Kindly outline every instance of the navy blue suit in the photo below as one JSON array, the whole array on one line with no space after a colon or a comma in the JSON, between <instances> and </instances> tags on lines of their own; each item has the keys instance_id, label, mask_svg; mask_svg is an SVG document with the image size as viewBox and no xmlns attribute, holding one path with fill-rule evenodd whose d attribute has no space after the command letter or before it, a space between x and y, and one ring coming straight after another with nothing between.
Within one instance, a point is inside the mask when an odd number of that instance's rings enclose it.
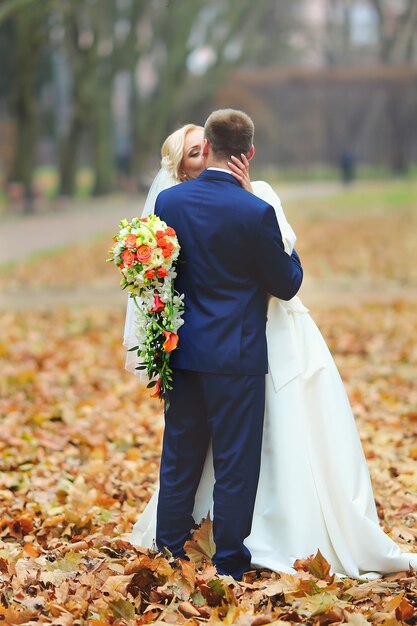
<instances>
[{"instance_id":1,"label":"navy blue suit","mask_svg":"<svg viewBox=\"0 0 417 626\"><path fill-rule=\"evenodd\" d=\"M219 572L233 575L237 580L250 566L250 554L243 543L250 531L259 473L267 366L267 350L265 333L268 293L288 301L297 293L302 281L302 267L295 251L290 257L285 252L274 208L243 189L229 173L206 169L197 179L163 191L156 200L155 213L176 230L181 247L175 290L185 294L184 324L179 331L179 347L171 356L174 377L169 408L166 412L157 519L157 544L159 548L166 546L177 556L183 556L183 545L193 526L192 509L209 442L212 438L216 484L214 488L214 537L217 549L213 559Z\"/></svg>"}]
</instances>

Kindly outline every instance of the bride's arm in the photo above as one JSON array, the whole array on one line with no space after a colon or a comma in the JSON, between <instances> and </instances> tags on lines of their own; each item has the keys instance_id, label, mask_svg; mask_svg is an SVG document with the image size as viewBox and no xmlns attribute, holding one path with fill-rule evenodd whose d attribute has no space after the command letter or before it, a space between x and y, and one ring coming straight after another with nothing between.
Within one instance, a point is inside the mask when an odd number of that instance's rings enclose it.
<instances>
[{"instance_id":1,"label":"bride's arm","mask_svg":"<svg viewBox=\"0 0 417 626\"><path fill-rule=\"evenodd\" d=\"M281 232L285 250L290 255L293 251L296 240L296 236L292 228L288 222L284 213L279 196L275 192L269 184L263 181L256 181L251 184L249 170L250 165L246 156L242 154L240 159L232 156L228 166L233 176L241 183L242 187L272 205L275 211Z\"/></svg>"},{"instance_id":2,"label":"bride's arm","mask_svg":"<svg viewBox=\"0 0 417 626\"><path fill-rule=\"evenodd\" d=\"M281 232L285 250L288 254L292 253L297 238L295 233L287 220L282 207L281 202L279 197L269 184L263 181L255 181L252 183L253 193L269 204L272 205L275 211Z\"/></svg>"}]
</instances>

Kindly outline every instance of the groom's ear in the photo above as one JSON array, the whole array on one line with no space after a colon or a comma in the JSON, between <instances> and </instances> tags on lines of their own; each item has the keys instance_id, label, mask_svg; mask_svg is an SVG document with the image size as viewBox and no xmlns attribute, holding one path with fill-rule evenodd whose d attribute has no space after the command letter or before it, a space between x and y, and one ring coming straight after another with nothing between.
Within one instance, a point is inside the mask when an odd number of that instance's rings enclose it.
<instances>
[{"instance_id":1,"label":"groom's ear","mask_svg":"<svg viewBox=\"0 0 417 626\"><path fill-rule=\"evenodd\" d=\"M206 157L208 156L209 148L209 143L207 139L208 138L204 138L202 148L202 156Z\"/></svg>"},{"instance_id":2,"label":"groom's ear","mask_svg":"<svg viewBox=\"0 0 417 626\"><path fill-rule=\"evenodd\" d=\"M251 148L247 156L248 161L249 161L254 157L255 153L255 148L253 144L252 144Z\"/></svg>"}]
</instances>

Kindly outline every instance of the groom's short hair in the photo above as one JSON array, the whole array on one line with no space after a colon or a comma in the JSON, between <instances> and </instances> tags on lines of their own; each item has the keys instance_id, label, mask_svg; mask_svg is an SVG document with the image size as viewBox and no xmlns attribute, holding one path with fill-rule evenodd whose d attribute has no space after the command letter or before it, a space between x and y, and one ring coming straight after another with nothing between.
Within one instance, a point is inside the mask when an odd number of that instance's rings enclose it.
<instances>
[{"instance_id":1,"label":"groom's short hair","mask_svg":"<svg viewBox=\"0 0 417 626\"><path fill-rule=\"evenodd\" d=\"M239 158L242 153L247 155L252 147L254 134L254 125L252 119L245 113L239 110L229 109L219 109L210 114L204 126L205 137L208 141L214 154L217 156L229 159L232 155Z\"/></svg>"}]
</instances>

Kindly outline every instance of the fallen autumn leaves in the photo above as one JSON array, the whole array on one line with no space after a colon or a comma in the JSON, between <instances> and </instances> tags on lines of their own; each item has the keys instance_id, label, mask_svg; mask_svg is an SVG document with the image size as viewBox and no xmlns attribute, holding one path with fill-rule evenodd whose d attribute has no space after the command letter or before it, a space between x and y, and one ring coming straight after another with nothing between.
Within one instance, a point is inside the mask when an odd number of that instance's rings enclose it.
<instances>
[{"instance_id":1,"label":"fallen autumn leaves","mask_svg":"<svg viewBox=\"0 0 417 626\"><path fill-rule=\"evenodd\" d=\"M74 311L63 309L49 312L2 313L0 408L2 418L0 495L3 512L0 524L1 621L11 624L124 624L167 623L196 624L200 622L249 625L296 622L324 625L343 622L359 626L368 622L390 626L417 621L417 579L413 572L399 574L381 581L361 582L331 577L319 556L300 555L294 574L252 573L241 583L217 577L211 565L169 561L165 555L142 554L127 543L127 534L152 493L157 475L162 427L161 404L151 400L135 378L123 371L124 354L119 342L124 313L98 309ZM350 394L370 466L383 526L407 550L412 549L417 533L416 459L417 393L414 383L417 365L417 324L413 304L397 303L390 305L371 305L355 309L327 309L315 315L335 356ZM197 536L193 556L195 560L205 539Z\"/></svg>"},{"instance_id":2,"label":"fallen autumn leaves","mask_svg":"<svg viewBox=\"0 0 417 626\"><path fill-rule=\"evenodd\" d=\"M30 310L37 304L37 289L51 289L53 297L68 288L71 299L80 285L91 292L90 301L98 302L96 288L118 286L114 268L103 263L111 236L0 269L0 286L18 298L24 292L24 312L1 312L0 367L0 503L0 622L7 624L103 625L180 623L189 626L201 623L249 626L296 623L320 626L342 623L359 626L369 623L387 626L417 622L416 574L404 572L372 583L332 578L321 557L300 554L293 574L249 573L242 584L216 577L210 564L202 565L202 553L212 550L206 526L196 537L188 552L197 563L170 562L166 555L141 554L126 541L133 524L151 496L157 477L162 429L161 405L150 397L133 376L124 372L124 352L121 346L124 312L97 305L89 309L52 308L46 312ZM349 394L369 464L382 526L406 551L413 551L417 535L417 324L415 292L416 270L414 187L397 182L355 188L334 198L309 198L290 209L288 215L300 237L298 245L308 277L321 278L329 298L321 309L311 311L336 359ZM334 308L332 304L334 281L345 289L344 303L355 301L368 291L385 290L393 281L407 297L404 301L383 298L374 304Z\"/></svg>"}]
</instances>

